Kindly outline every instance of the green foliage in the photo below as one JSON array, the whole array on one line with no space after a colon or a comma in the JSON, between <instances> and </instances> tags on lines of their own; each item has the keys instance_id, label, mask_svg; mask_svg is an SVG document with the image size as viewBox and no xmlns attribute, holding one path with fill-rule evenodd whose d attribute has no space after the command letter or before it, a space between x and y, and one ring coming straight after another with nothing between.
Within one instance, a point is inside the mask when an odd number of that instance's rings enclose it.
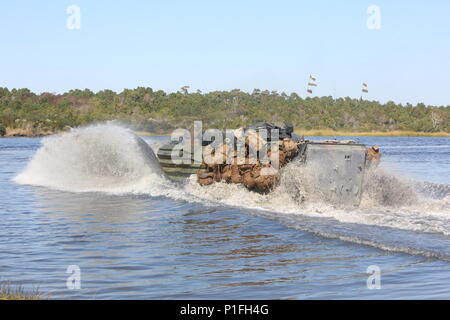
<instances>
[{"instance_id":1,"label":"green foliage","mask_svg":"<svg viewBox=\"0 0 450 320\"><path fill-rule=\"evenodd\" d=\"M274 122L289 122L299 129L329 129L345 131L382 131L405 130L427 132L445 131L450 133L450 106L436 107L419 104L415 106L409 104L405 106L391 102L384 104L378 102L346 98L335 99L328 97L303 98L294 93L289 94L272 91L255 89L252 93L243 92L238 89L227 91L216 91L204 94L199 91L190 93L187 86L174 93L167 93L149 88L139 87L135 89L126 89L119 93L109 90L104 90L94 93L88 89L82 90L72 90L61 95L46 93L38 95L27 89L14 89L0 88L0 123L11 128L31 127L35 130L54 131L98 121L117 119L133 125L139 130L146 130L158 132L168 132L177 127L192 128L194 120L202 120L205 128L211 127L220 128L233 128L246 125L258 119Z\"/></svg>"},{"instance_id":2,"label":"green foliage","mask_svg":"<svg viewBox=\"0 0 450 320\"><path fill-rule=\"evenodd\" d=\"M6 129L0 122L0 136L4 136L6 133Z\"/></svg>"}]
</instances>

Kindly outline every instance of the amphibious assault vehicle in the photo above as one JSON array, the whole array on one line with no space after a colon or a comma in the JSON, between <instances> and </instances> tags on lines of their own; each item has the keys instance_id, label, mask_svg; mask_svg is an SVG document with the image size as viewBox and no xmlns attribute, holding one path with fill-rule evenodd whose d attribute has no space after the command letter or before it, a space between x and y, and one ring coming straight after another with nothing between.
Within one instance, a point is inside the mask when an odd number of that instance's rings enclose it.
<instances>
[{"instance_id":1,"label":"amphibious assault vehicle","mask_svg":"<svg viewBox=\"0 0 450 320\"><path fill-rule=\"evenodd\" d=\"M302 166L309 167L313 173L314 190L319 190L324 201L339 205L359 205L361 199L364 174L367 166L378 162L381 154L378 147L368 149L365 145L349 140L344 141L332 140L308 140L293 133L293 127L289 125L279 126L264 122L259 122L246 128L241 128L234 131L234 141L230 141L229 135L223 134L223 141L202 141L202 154L199 159L194 157L194 152L188 149L181 152L180 145L184 140L180 137L176 137L158 149L157 156L162 169L169 178L179 182L193 175L197 175L197 180L200 185L206 185L218 182L241 183L251 191L268 193L278 184L280 172L287 163L295 162ZM275 161L271 158L276 150L280 170L264 175L263 172ZM251 158L250 151L252 144L258 157L263 153L269 156L268 164ZM240 142L244 147L241 160L236 150ZM207 160L205 155L209 152L216 156L213 162ZM266 133L262 139L259 133L265 130ZM254 147L264 145L265 149ZM276 130L276 135L271 134Z\"/></svg>"}]
</instances>

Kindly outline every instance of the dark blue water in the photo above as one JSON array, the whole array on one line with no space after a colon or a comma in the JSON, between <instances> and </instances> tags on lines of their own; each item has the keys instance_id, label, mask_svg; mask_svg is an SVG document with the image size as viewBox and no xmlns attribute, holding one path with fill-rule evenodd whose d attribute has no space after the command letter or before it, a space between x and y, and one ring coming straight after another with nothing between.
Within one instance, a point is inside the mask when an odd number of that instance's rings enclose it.
<instances>
[{"instance_id":1,"label":"dark blue water","mask_svg":"<svg viewBox=\"0 0 450 320\"><path fill-rule=\"evenodd\" d=\"M422 299L450 299L450 214L448 192L450 181L450 138L388 138L362 137L360 142L380 145L383 152L383 169L408 180L433 182L426 185L417 184L417 188L427 200L397 206L380 202L367 202L363 208L349 212L311 204L306 208L284 205L284 200L253 198L241 190L227 189L198 189L194 186L176 186L162 182L148 191L94 192L63 191L53 188L20 184L12 181L27 165L41 145L42 138L0 138L0 280L30 288L34 288L53 299L279 299L348 299ZM66 286L68 265L78 265L81 271L81 290L71 290ZM377 265L381 271L381 290L367 289L367 267ZM145 138L152 145L166 138Z\"/></svg>"}]
</instances>

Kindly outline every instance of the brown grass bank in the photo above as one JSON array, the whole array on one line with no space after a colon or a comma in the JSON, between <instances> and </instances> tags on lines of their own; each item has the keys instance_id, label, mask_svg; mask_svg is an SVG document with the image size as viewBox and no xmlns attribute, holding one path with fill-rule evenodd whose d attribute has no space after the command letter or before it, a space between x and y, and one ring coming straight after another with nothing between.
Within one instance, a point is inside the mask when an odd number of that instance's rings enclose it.
<instances>
[{"instance_id":1,"label":"brown grass bank","mask_svg":"<svg viewBox=\"0 0 450 320\"><path fill-rule=\"evenodd\" d=\"M37 290L39 289L35 289L31 291L25 291L22 286L14 287L13 287L7 284L1 284L0 287L0 300L39 300L43 299L42 294Z\"/></svg>"},{"instance_id":2,"label":"brown grass bank","mask_svg":"<svg viewBox=\"0 0 450 320\"><path fill-rule=\"evenodd\" d=\"M362 132L342 131L337 131L328 129L306 130L297 129L295 132L296 134L304 136L369 136L392 137L450 137L450 133L446 132L427 132L405 131L385 131L387 132L379 131Z\"/></svg>"},{"instance_id":3,"label":"brown grass bank","mask_svg":"<svg viewBox=\"0 0 450 320\"><path fill-rule=\"evenodd\" d=\"M38 137L50 135L55 133L53 131L43 130L38 130L31 128L14 128L6 127L6 133L3 137Z\"/></svg>"}]
</instances>

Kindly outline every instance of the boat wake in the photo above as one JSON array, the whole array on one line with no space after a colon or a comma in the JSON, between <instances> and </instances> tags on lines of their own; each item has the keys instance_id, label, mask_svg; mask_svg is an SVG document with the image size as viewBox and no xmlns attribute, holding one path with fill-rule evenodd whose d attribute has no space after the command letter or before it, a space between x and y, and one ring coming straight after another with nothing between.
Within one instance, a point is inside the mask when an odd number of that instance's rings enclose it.
<instances>
[{"instance_id":1,"label":"boat wake","mask_svg":"<svg viewBox=\"0 0 450 320\"><path fill-rule=\"evenodd\" d=\"M450 185L416 182L396 176L379 168L370 171L366 174L361 205L356 208L338 208L321 200L320 190L315 190L308 177L312 174L307 169L293 162L283 169L279 186L269 194L264 195L252 192L241 186L234 184L218 183L203 187L197 185L195 177L191 177L184 185L175 184L164 177L151 147L129 130L116 125L100 124L87 127L74 129L60 136L46 138L24 171L13 180L18 183L74 192L101 192L120 195L135 194L157 197L162 196L209 206L225 205L237 207L251 214L256 214L279 221L287 226L329 237L377 247L383 249L446 259L450 260Z\"/></svg>"}]
</instances>

